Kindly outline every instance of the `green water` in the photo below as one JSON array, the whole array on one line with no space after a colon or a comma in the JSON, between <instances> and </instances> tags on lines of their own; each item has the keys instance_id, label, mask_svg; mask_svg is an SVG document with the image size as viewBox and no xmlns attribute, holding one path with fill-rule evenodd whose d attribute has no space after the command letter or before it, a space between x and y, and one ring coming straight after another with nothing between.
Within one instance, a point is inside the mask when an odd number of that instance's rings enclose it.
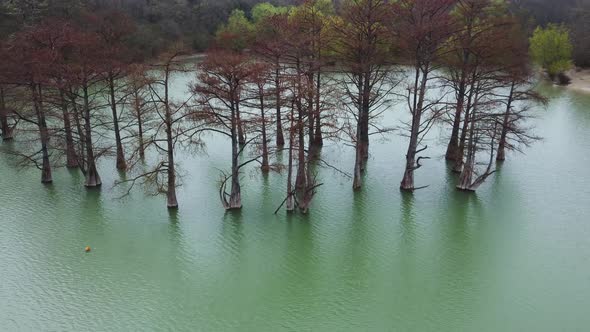
<instances>
[{"instance_id":1,"label":"green water","mask_svg":"<svg viewBox=\"0 0 590 332\"><path fill-rule=\"evenodd\" d=\"M218 170L229 166L229 145L223 140L209 138L206 154L181 157L183 184L179 191L180 211L171 215L166 211L164 198L145 196L140 189L124 200L117 199L123 189L111 187L118 177L112 160L103 160L100 165L104 185L101 191L85 191L80 173L55 170L53 186L41 186L37 170L17 170L7 155L0 155L0 330L7 331L366 331L590 331L590 97L546 86L545 93L553 97L547 109L537 108L536 133L546 138L522 154L509 154L508 160L475 196L456 192L444 161L442 135L434 132L430 138L432 160L417 172L417 184L430 186L412 195L403 195L397 190L402 174L405 139L397 135L374 141L363 192L352 194L350 180L327 169L320 170L321 187L308 216L272 215L285 196L285 175L272 174L266 178L251 168L243 176L243 212L225 214L217 198ZM329 142L322 152L323 158L346 170L354 164L352 150ZM401 111L397 107L385 121L395 119ZM177 81L177 93L181 94L185 83ZM83 253L86 245L92 246L92 253Z\"/></svg>"}]
</instances>

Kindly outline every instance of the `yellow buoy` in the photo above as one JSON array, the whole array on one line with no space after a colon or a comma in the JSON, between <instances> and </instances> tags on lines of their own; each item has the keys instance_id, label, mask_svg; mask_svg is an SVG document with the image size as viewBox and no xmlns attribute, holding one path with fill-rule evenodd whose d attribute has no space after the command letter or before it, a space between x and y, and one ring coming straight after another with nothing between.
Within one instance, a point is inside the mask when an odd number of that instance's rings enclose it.
<instances>
[{"instance_id":1,"label":"yellow buoy","mask_svg":"<svg viewBox=\"0 0 590 332\"><path fill-rule=\"evenodd\" d=\"M85 252L90 252L91 250L92 249L88 246L85 247Z\"/></svg>"}]
</instances>

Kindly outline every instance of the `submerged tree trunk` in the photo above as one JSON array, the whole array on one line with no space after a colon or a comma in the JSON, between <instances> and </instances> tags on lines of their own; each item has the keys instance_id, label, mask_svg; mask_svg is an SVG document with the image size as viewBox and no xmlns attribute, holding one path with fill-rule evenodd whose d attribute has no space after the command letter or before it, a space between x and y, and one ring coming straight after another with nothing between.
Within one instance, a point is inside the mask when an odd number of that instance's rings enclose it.
<instances>
[{"instance_id":1,"label":"submerged tree trunk","mask_svg":"<svg viewBox=\"0 0 590 332\"><path fill-rule=\"evenodd\" d=\"M315 108L316 106L315 117L315 133L314 144L318 147L323 147L323 140L321 116L321 69L318 69L316 83Z\"/></svg>"},{"instance_id":2,"label":"submerged tree trunk","mask_svg":"<svg viewBox=\"0 0 590 332\"><path fill-rule=\"evenodd\" d=\"M361 189L362 185L362 166L364 162L363 153L363 143L360 139L360 131L361 127L360 122L357 125L357 133L355 153L355 162L354 173L353 186L353 190L357 190Z\"/></svg>"},{"instance_id":3,"label":"submerged tree trunk","mask_svg":"<svg viewBox=\"0 0 590 332\"><path fill-rule=\"evenodd\" d=\"M52 172L50 164L48 147L49 141L49 134L45 116L44 107L42 97L42 89L40 84L31 84L31 90L33 97L33 101L39 130L41 145L42 162L41 169L41 183L52 183Z\"/></svg>"},{"instance_id":4,"label":"submerged tree trunk","mask_svg":"<svg viewBox=\"0 0 590 332\"><path fill-rule=\"evenodd\" d=\"M492 166L494 158L494 149L495 141L494 141L496 129L494 127L494 135L491 139L489 160L487 168L483 173L474 179L475 174L476 156L478 141L478 139L475 135L475 120L471 120L468 142L468 152L465 164L459 178L459 182L457 186L458 190L470 192L474 192L484 183L487 178L496 171L492 171Z\"/></svg>"},{"instance_id":5,"label":"submerged tree trunk","mask_svg":"<svg viewBox=\"0 0 590 332\"><path fill-rule=\"evenodd\" d=\"M296 180L296 189L300 190L304 190L306 186L307 182L305 168L306 168L305 151L304 123L303 112L300 108L298 111L297 127L298 141L298 166Z\"/></svg>"},{"instance_id":6,"label":"submerged tree trunk","mask_svg":"<svg viewBox=\"0 0 590 332\"><path fill-rule=\"evenodd\" d=\"M144 137L143 122L141 106L141 100L138 94L136 93L134 97L134 108L136 115L136 116L138 123L138 129L139 151L139 155L142 160L145 159L145 148Z\"/></svg>"},{"instance_id":7,"label":"submerged tree trunk","mask_svg":"<svg viewBox=\"0 0 590 332\"><path fill-rule=\"evenodd\" d=\"M309 88L307 96L307 116L308 138L308 142L309 150L308 154L309 158L313 158L316 155L315 137L314 131L315 127L315 110L314 106L315 102L315 91L313 88ZM307 79L309 85L313 86L314 78L314 74L309 72Z\"/></svg>"},{"instance_id":8,"label":"submerged tree trunk","mask_svg":"<svg viewBox=\"0 0 590 332\"><path fill-rule=\"evenodd\" d=\"M471 187L473 180L474 171L475 163L475 154L473 150L472 143L473 139L472 134L473 136L472 130L470 130L468 151L466 159L459 177L459 182L457 186L458 190L469 191L475 191ZM473 129L473 122L471 126Z\"/></svg>"},{"instance_id":9,"label":"submerged tree trunk","mask_svg":"<svg viewBox=\"0 0 590 332\"><path fill-rule=\"evenodd\" d=\"M414 182L414 171L421 167L419 160L417 157L421 121L427 82L428 78L428 67L422 71L417 65L414 86L414 98L410 136L410 140L406 157L406 165L404 175L400 185L401 190L412 191L415 189ZM418 85L420 78L421 70L422 74L420 85Z\"/></svg>"},{"instance_id":10,"label":"submerged tree trunk","mask_svg":"<svg viewBox=\"0 0 590 332\"><path fill-rule=\"evenodd\" d=\"M297 59L296 69L297 71L297 94L296 98L297 116L297 120L296 124L298 139L298 166L296 179L295 184L295 188L299 191L304 191L307 183L305 167L306 166L305 153L305 139L304 135L305 121L303 111L303 107L302 100L303 86L301 81L303 76L301 72L299 59Z\"/></svg>"},{"instance_id":11,"label":"submerged tree trunk","mask_svg":"<svg viewBox=\"0 0 590 332\"><path fill-rule=\"evenodd\" d=\"M463 128L461 128L461 135L459 139L459 143L455 152L455 157L452 169L453 173L461 173L463 166L463 158L465 155L465 146L467 137L467 133L469 130L469 119L472 115L471 113L475 112L475 104L474 100L477 100L478 96L475 90L480 88L475 86L475 82L477 74L477 70L474 69L471 78L471 82L469 85L469 93L467 97L467 106L463 105L465 115L463 118Z\"/></svg>"},{"instance_id":12,"label":"submerged tree trunk","mask_svg":"<svg viewBox=\"0 0 590 332\"><path fill-rule=\"evenodd\" d=\"M6 105L4 88L0 85L0 129L3 141L8 141L13 139L13 131L8 121L8 111Z\"/></svg>"},{"instance_id":13,"label":"submerged tree trunk","mask_svg":"<svg viewBox=\"0 0 590 332\"><path fill-rule=\"evenodd\" d=\"M275 83L274 81L275 86L276 116L276 131L277 129L276 138L276 145L280 147L285 145L284 135L282 126L281 109L282 98L281 97L280 69L280 65L277 59L275 74Z\"/></svg>"},{"instance_id":14,"label":"submerged tree trunk","mask_svg":"<svg viewBox=\"0 0 590 332\"><path fill-rule=\"evenodd\" d=\"M466 142L469 123L471 114L471 110L467 108L463 121L463 125L460 138L458 147L456 153L456 157L454 161L452 171L455 173L461 173L464 165L465 146Z\"/></svg>"},{"instance_id":15,"label":"submerged tree trunk","mask_svg":"<svg viewBox=\"0 0 590 332\"><path fill-rule=\"evenodd\" d=\"M262 131L262 162L261 169L263 173L268 173L270 170L268 150L267 134L266 129L266 125L264 97L264 91L262 86L259 92L260 96L260 105L262 125L261 127Z\"/></svg>"},{"instance_id":16,"label":"submerged tree trunk","mask_svg":"<svg viewBox=\"0 0 590 332\"><path fill-rule=\"evenodd\" d=\"M471 186L473 182L473 177L475 169L475 152L477 143L475 136L475 118L477 109L475 104L470 116L466 117L466 121L464 127L464 135L468 130L467 139L467 155L459 177L459 182L457 186L458 190L468 191L472 191ZM475 96L476 100L477 100L477 95Z\"/></svg>"},{"instance_id":17,"label":"submerged tree trunk","mask_svg":"<svg viewBox=\"0 0 590 332\"><path fill-rule=\"evenodd\" d=\"M476 132L476 122L483 120L477 118L478 114L478 93L476 91L474 105L469 118L469 125L467 143L467 153L466 160L459 178L459 182L456 188L462 191L475 192L480 185L492 174L496 172L492 170L493 159L494 161L495 140L497 129L497 122L494 126L490 140L490 152L489 161L486 170L479 176L476 175L476 154L479 147L480 133ZM479 91L479 86L477 88Z\"/></svg>"},{"instance_id":18,"label":"submerged tree trunk","mask_svg":"<svg viewBox=\"0 0 590 332\"><path fill-rule=\"evenodd\" d=\"M99 175L97 170L95 157L93 149L92 134L92 130L90 120L90 108L88 92L88 86L83 86L84 100L84 132L87 164L85 186L88 187L97 187L102 185L101 179Z\"/></svg>"},{"instance_id":19,"label":"submerged tree trunk","mask_svg":"<svg viewBox=\"0 0 590 332\"><path fill-rule=\"evenodd\" d=\"M71 168L78 168L78 157L76 151L75 144L73 138L71 122L70 114L64 92L63 90L60 90L60 101L62 108L64 126L66 149L66 167Z\"/></svg>"},{"instance_id":20,"label":"submerged tree trunk","mask_svg":"<svg viewBox=\"0 0 590 332\"><path fill-rule=\"evenodd\" d=\"M229 201L229 205L227 207L228 210L235 209L239 209L242 207L241 198L241 188L239 180L239 148L235 141L232 144L232 160L231 189Z\"/></svg>"},{"instance_id":21,"label":"submerged tree trunk","mask_svg":"<svg viewBox=\"0 0 590 332\"><path fill-rule=\"evenodd\" d=\"M239 179L239 155L240 151L239 144L239 133L238 106L232 99L231 106L232 117L231 120L231 132L232 154L231 177L231 190L229 196L229 200L224 196L223 199L225 209L228 210L240 209L242 207L241 198L241 189ZM226 195L224 190L223 195Z\"/></svg>"},{"instance_id":22,"label":"submerged tree trunk","mask_svg":"<svg viewBox=\"0 0 590 332\"><path fill-rule=\"evenodd\" d=\"M506 111L504 115L502 126L502 130L499 141L499 145L496 158L497 161L505 161L506 158L505 153L507 142L507 137L509 128L509 124L511 113L512 104L514 96L514 91L516 83L514 81L511 85L511 87L507 103Z\"/></svg>"},{"instance_id":23,"label":"submerged tree trunk","mask_svg":"<svg viewBox=\"0 0 590 332\"><path fill-rule=\"evenodd\" d=\"M173 121L170 107L169 94L169 73L170 75L169 65L167 65L165 70L164 91L165 122L166 126L167 154L167 186L166 190L167 200L167 205L168 209L174 209L178 208L178 203L176 193L176 178L174 154L174 144L173 125Z\"/></svg>"},{"instance_id":24,"label":"submerged tree trunk","mask_svg":"<svg viewBox=\"0 0 590 332\"><path fill-rule=\"evenodd\" d=\"M464 110L465 88L466 84L463 78L460 83L459 90L457 96L457 104L455 113L454 118L452 131L450 140L447 149L445 157L447 161L454 161L461 157L459 154L459 137L461 122L461 117Z\"/></svg>"},{"instance_id":25,"label":"submerged tree trunk","mask_svg":"<svg viewBox=\"0 0 590 332\"><path fill-rule=\"evenodd\" d=\"M113 119L114 128L116 145L116 168L119 170L125 170L127 167L123 147L120 132L118 115L117 108L117 103L115 93L115 81L112 73L110 73L108 79L109 90L111 107Z\"/></svg>"},{"instance_id":26,"label":"submerged tree trunk","mask_svg":"<svg viewBox=\"0 0 590 332\"><path fill-rule=\"evenodd\" d=\"M167 195L167 207L170 209L174 209L178 207L178 203L176 195L176 178L175 167L174 152L173 143L172 126L170 112L168 109L166 112L166 124L167 152L167 187L166 191Z\"/></svg>"},{"instance_id":27,"label":"submerged tree trunk","mask_svg":"<svg viewBox=\"0 0 590 332\"><path fill-rule=\"evenodd\" d=\"M292 212L295 210L295 206L294 191L292 182L293 174L293 165L294 133L294 127L293 129L294 121L294 117L293 104L291 110L291 117L289 135L288 163L287 178L287 195L286 208L287 212Z\"/></svg>"},{"instance_id":28,"label":"submerged tree trunk","mask_svg":"<svg viewBox=\"0 0 590 332\"><path fill-rule=\"evenodd\" d=\"M87 172L87 166L85 154L86 148L85 146L86 140L83 127L81 122L82 114L80 114L79 108L76 102L75 95L69 92L71 105L73 111L74 119L78 136L78 148L77 150L78 166L85 176Z\"/></svg>"},{"instance_id":29,"label":"submerged tree trunk","mask_svg":"<svg viewBox=\"0 0 590 332\"><path fill-rule=\"evenodd\" d=\"M370 73L366 72L363 77L363 81L362 102L362 110L360 119L360 125L361 153L363 161L367 161L369 156L369 116L370 110L371 90ZM365 165L363 162L362 166L361 171L364 171Z\"/></svg>"},{"instance_id":30,"label":"submerged tree trunk","mask_svg":"<svg viewBox=\"0 0 590 332\"><path fill-rule=\"evenodd\" d=\"M355 143L355 160L353 184L353 190L359 190L362 186L362 174L365 169L365 164L368 158L369 140L368 130L369 116L369 102L364 76L359 74L358 79L358 99L357 103L358 115Z\"/></svg>"},{"instance_id":31,"label":"submerged tree trunk","mask_svg":"<svg viewBox=\"0 0 590 332\"><path fill-rule=\"evenodd\" d=\"M246 140L243 128L239 106L240 105L236 105L235 108L235 118L237 121L238 142L241 146L246 144Z\"/></svg>"},{"instance_id":32,"label":"submerged tree trunk","mask_svg":"<svg viewBox=\"0 0 590 332\"><path fill-rule=\"evenodd\" d=\"M451 136L447 149L445 157L447 161L454 161L462 157L462 154L459 154L459 136L461 124L461 117L464 110L465 102L468 72L466 68L468 64L470 56L469 50L464 49L462 59L462 68L459 81L459 85L457 93L457 103ZM471 36L471 20L468 25L467 33Z\"/></svg>"}]
</instances>

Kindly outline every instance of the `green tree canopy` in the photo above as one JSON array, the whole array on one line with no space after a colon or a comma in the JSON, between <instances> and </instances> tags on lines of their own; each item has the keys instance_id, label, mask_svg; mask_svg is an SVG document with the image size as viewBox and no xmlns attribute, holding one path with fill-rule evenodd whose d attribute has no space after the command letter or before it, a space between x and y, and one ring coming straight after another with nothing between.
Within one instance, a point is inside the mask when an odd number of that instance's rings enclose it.
<instances>
[{"instance_id":1,"label":"green tree canopy","mask_svg":"<svg viewBox=\"0 0 590 332\"><path fill-rule=\"evenodd\" d=\"M232 12L226 25L221 26L216 35L217 42L221 46L233 49L237 51L243 50L248 47L253 36L254 26L247 18L245 12L239 9L232 10Z\"/></svg>"},{"instance_id":2,"label":"green tree canopy","mask_svg":"<svg viewBox=\"0 0 590 332\"><path fill-rule=\"evenodd\" d=\"M255 24L258 23L267 17L280 14L285 14L289 12L290 8L285 6L276 6L268 2L264 2L256 5L252 8L251 13L252 19Z\"/></svg>"},{"instance_id":3,"label":"green tree canopy","mask_svg":"<svg viewBox=\"0 0 590 332\"><path fill-rule=\"evenodd\" d=\"M571 42L568 29L561 25L549 24L546 28L538 27L535 30L533 35L530 39L530 51L533 61L540 65L547 70L549 74L553 76L564 72L572 67L572 58L573 46Z\"/></svg>"}]
</instances>

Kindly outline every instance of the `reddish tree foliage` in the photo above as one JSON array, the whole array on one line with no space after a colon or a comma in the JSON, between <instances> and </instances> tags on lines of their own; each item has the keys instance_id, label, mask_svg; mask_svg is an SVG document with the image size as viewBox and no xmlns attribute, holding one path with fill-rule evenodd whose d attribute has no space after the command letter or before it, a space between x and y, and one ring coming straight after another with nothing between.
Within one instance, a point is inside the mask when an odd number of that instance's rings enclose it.
<instances>
[{"instance_id":1,"label":"reddish tree foliage","mask_svg":"<svg viewBox=\"0 0 590 332\"><path fill-rule=\"evenodd\" d=\"M480 30L481 37L470 49L473 66L472 66L468 83L469 95L465 110L463 128L459 144L459 159L455 164L461 171L457 188L466 191L475 191L491 175L495 173L493 159L504 160L506 148L517 149L519 144L527 145L538 138L529 134L530 129L520 125L529 116L530 102L520 104L524 101L536 101L543 102L543 98L533 91L529 83L529 69L526 60L527 47L525 37L516 21L510 18L498 15L488 20L489 28ZM483 169L478 169L478 156L487 152Z\"/></svg>"},{"instance_id":2,"label":"reddish tree foliage","mask_svg":"<svg viewBox=\"0 0 590 332\"><path fill-rule=\"evenodd\" d=\"M83 154L80 155L81 161L81 169L84 173L86 178L85 185L88 187L94 187L101 186L102 182L97 170L96 163L97 159L108 150L96 151L95 141L93 139L93 121L97 99L101 92L100 85L103 81L103 76L106 66L106 58L104 45L98 35L94 33L85 31L76 31L73 37L73 47L69 55L70 62L67 67L67 80L72 88L70 92L75 100L81 100L81 105L76 105L78 117L82 122L80 135Z\"/></svg>"},{"instance_id":3,"label":"reddish tree foliage","mask_svg":"<svg viewBox=\"0 0 590 332\"><path fill-rule=\"evenodd\" d=\"M280 147L284 146L285 142L283 130L283 118L281 113L281 109L284 105L284 99L283 94L285 89L284 84L285 76L283 63L286 51L285 38L285 33L288 22L288 15L274 15L267 17L258 25L259 29L256 33L256 37L253 50L256 55L270 64L274 72L272 78L273 88L274 104L276 111L276 145Z\"/></svg>"},{"instance_id":4,"label":"reddish tree foliage","mask_svg":"<svg viewBox=\"0 0 590 332\"><path fill-rule=\"evenodd\" d=\"M127 75L129 66L132 58L131 50L127 47L128 38L134 30L133 24L130 18L120 12L114 11L108 11L93 15L87 16L87 23L95 32L99 37L101 43L104 48L103 53L105 58L103 75L108 88L108 98L113 118L113 127L115 136L116 152L116 168L124 171L127 167L123 146L119 121L120 115L118 111L118 105L121 104L121 98L117 97L122 87L121 86L122 78Z\"/></svg>"},{"instance_id":5,"label":"reddish tree foliage","mask_svg":"<svg viewBox=\"0 0 590 332\"><path fill-rule=\"evenodd\" d=\"M54 84L53 75L60 62L61 56L60 52L70 41L67 26L59 22L48 21L20 32L12 40L8 49L10 67L7 72L11 81L27 89L30 93L31 113L26 110L15 112L21 120L36 126L38 130L41 149L32 155L23 155L26 160L36 165L41 171L41 182L46 183L52 182L52 174L50 156L50 142L51 130L48 125L47 116L47 106L45 102L44 89Z\"/></svg>"},{"instance_id":6,"label":"reddish tree foliage","mask_svg":"<svg viewBox=\"0 0 590 332\"><path fill-rule=\"evenodd\" d=\"M256 124L253 129L256 130L259 126L260 132L261 169L263 173L268 173L270 170L268 138L268 134L267 125L269 121L269 117L266 112L268 103L273 91L269 91L267 87L272 81L271 77L272 67L265 62L252 63L251 74L248 79L248 82L250 86L248 95L251 102L247 104L249 107L260 110L260 114L257 121L250 121Z\"/></svg>"},{"instance_id":7,"label":"reddish tree foliage","mask_svg":"<svg viewBox=\"0 0 590 332\"><path fill-rule=\"evenodd\" d=\"M183 142L188 130L185 121L190 113L185 111L190 97L182 101L175 101L171 95L171 82L173 74L177 72L185 71L183 64L179 59L185 52L182 46L178 46L173 49L161 55L156 64L151 66L154 71L151 75L143 72L141 68L136 68L133 78L134 107L138 115L141 133L145 124L149 130L149 137L140 136L140 142L132 155L142 157L146 149L153 148L159 157L155 166L142 171L137 175L129 179L117 182L117 184L130 183L127 192L128 195L138 181L149 187L153 188L153 195L166 194L168 209L178 209L178 204L176 190L179 185L176 157L178 146ZM140 101L146 100L144 104Z\"/></svg>"},{"instance_id":8,"label":"reddish tree foliage","mask_svg":"<svg viewBox=\"0 0 590 332\"><path fill-rule=\"evenodd\" d=\"M447 44L452 50L445 59L446 65L449 71L451 87L455 90L456 100L455 113L453 119L451 137L447 148L446 157L447 160L455 161L462 158L459 147L459 136L460 132L461 118L465 110L468 87L468 81L473 68L472 53L472 49L479 39L485 36L479 32L490 28L486 19L488 15L487 8L490 2L478 0L463 0L457 2L456 8L453 14L453 18L457 25L457 30L454 35L450 38Z\"/></svg>"}]
</instances>

